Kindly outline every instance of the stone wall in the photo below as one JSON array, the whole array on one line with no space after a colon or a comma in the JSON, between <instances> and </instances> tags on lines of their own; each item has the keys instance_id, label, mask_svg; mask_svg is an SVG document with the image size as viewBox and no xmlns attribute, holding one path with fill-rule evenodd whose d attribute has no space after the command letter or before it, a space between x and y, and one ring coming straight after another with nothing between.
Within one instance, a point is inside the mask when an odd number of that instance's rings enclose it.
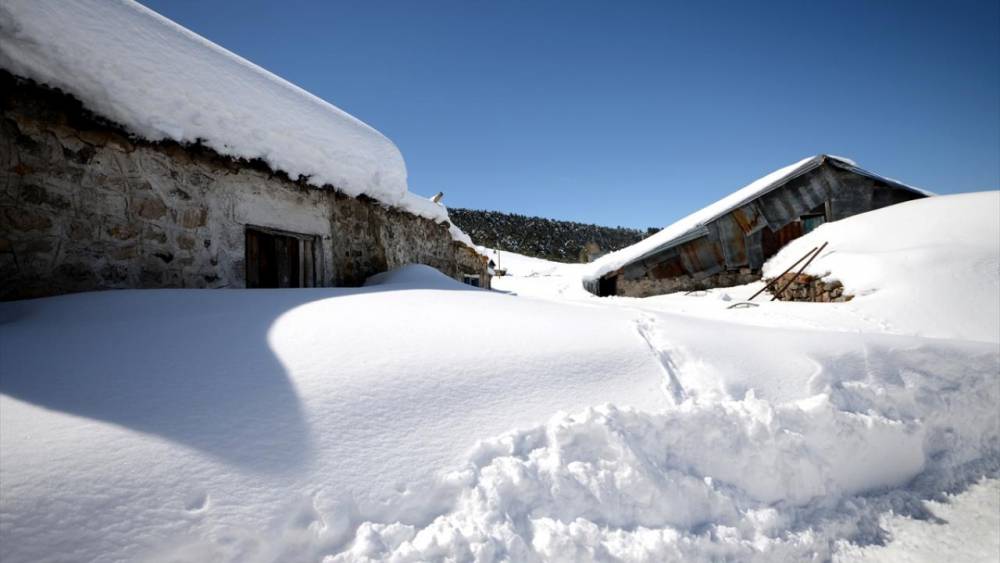
<instances>
[{"instance_id":1,"label":"stone wall","mask_svg":"<svg viewBox=\"0 0 1000 563\"><path fill-rule=\"evenodd\" d=\"M263 162L231 159L202 146L146 142L86 111L73 97L0 73L0 299L15 299L107 288L211 287L245 287L245 228L255 226L315 236L317 244L316 285L359 285L370 275L407 263L425 263L461 280L462 273L486 273L485 259L450 237L447 226L384 206L372 199L347 197L328 186L321 189L269 169Z\"/></svg>"},{"instance_id":2,"label":"stone wall","mask_svg":"<svg viewBox=\"0 0 1000 563\"><path fill-rule=\"evenodd\" d=\"M480 287L486 289L490 289L492 276L488 274L488 259L473 249L459 242L452 242L455 253L455 258L456 269L454 274L448 274L457 279L461 279L464 274L480 276Z\"/></svg>"},{"instance_id":3,"label":"stone wall","mask_svg":"<svg viewBox=\"0 0 1000 563\"><path fill-rule=\"evenodd\" d=\"M631 297L646 297L671 293L737 286L761 280L760 274L745 269L738 272L724 272L697 279L686 275L660 279L649 276L628 280L622 275L617 276L615 287L617 295ZM769 290L772 294L786 283L791 282L778 300L786 301L833 302L849 301L854 296L845 294L842 284L835 280L825 281L820 277L801 274L797 276L793 273L783 275L776 284Z\"/></svg>"},{"instance_id":4,"label":"stone wall","mask_svg":"<svg viewBox=\"0 0 1000 563\"><path fill-rule=\"evenodd\" d=\"M677 292L683 292L723 287L729 287L751 283L760 279L760 274L751 272L748 268L737 272L723 272L698 279L687 275L683 275L674 277L658 278L649 275L630 280L619 274L616 282L616 295L632 297L646 297Z\"/></svg>"},{"instance_id":5,"label":"stone wall","mask_svg":"<svg viewBox=\"0 0 1000 563\"><path fill-rule=\"evenodd\" d=\"M836 280L824 281L822 277L817 277L805 274L788 273L778 278L777 282L768 291L773 294L787 283L791 282L781 294L778 299L782 301L829 302L845 302L850 300L854 297L845 293L841 282Z\"/></svg>"}]
</instances>

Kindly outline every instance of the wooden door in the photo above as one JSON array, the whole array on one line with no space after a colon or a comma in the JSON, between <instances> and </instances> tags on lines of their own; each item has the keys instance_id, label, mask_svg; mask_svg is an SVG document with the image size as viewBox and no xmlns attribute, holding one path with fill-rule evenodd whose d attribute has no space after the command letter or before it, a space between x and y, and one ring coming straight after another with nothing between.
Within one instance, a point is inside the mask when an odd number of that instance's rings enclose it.
<instances>
[{"instance_id":1,"label":"wooden door","mask_svg":"<svg viewBox=\"0 0 1000 563\"><path fill-rule=\"evenodd\" d=\"M306 241L299 238L256 229L248 228L246 232L246 287L251 288L278 288L303 287L302 276L303 269L302 248ZM311 241L308 241L310 253L311 258Z\"/></svg>"}]
</instances>

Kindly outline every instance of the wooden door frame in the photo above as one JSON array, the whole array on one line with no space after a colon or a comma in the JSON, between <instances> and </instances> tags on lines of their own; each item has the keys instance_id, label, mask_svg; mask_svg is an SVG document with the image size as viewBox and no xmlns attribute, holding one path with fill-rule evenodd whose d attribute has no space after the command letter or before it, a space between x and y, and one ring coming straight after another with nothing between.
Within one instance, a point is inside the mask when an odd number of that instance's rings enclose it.
<instances>
[{"instance_id":1,"label":"wooden door frame","mask_svg":"<svg viewBox=\"0 0 1000 563\"><path fill-rule=\"evenodd\" d=\"M285 237L299 240L299 254L298 267L299 287L317 287L321 285L322 267L321 237L317 235L296 232L264 226L251 224L244 224L244 241L248 239L250 231L256 231L267 235ZM245 286L250 277L250 270L251 266L246 248L244 248L244 264Z\"/></svg>"}]
</instances>

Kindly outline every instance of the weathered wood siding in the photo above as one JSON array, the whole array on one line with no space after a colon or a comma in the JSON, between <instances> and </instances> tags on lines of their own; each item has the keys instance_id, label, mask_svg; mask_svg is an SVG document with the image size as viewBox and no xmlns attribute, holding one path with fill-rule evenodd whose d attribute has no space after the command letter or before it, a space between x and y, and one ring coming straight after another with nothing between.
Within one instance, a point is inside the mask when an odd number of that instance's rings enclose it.
<instances>
[{"instance_id":1,"label":"weathered wood siding","mask_svg":"<svg viewBox=\"0 0 1000 563\"><path fill-rule=\"evenodd\" d=\"M762 264L786 244L804 233L802 215L821 214L828 222L924 196L918 193L854 171L835 160L825 159L819 166L787 181L782 185L708 223L703 235L660 250L605 276L615 282L604 284L620 295L643 296L670 292L744 284L759 278Z\"/></svg>"}]
</instances>

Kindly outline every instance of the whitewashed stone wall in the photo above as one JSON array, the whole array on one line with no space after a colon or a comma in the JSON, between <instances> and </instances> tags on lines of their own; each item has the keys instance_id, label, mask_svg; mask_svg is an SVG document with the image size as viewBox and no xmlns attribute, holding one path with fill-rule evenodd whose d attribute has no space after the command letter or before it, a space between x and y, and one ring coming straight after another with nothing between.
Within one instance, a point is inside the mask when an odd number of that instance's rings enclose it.
<instances>
[{"instance_id":1,"label":"whitewashed stone wall","mask_svg":"<svg viewBox=\"0 0 1000 563\"><path fill-rule=\"evenodd\" d=\"M405 263L427 263L460 280L463 273L486 273L483 259L471 249L452 240L445 225L388 208L371 199L346 197L332 189L319 189L274 172L261 163L232 160L204 147L142 141L86 112L72 97L0 73L0 266L0 299L14 299L106 288L197 287L245 287L245 228L255 225L319 237L318 285L358 285L371 275Z\"/></svg>"}]
</instances>

